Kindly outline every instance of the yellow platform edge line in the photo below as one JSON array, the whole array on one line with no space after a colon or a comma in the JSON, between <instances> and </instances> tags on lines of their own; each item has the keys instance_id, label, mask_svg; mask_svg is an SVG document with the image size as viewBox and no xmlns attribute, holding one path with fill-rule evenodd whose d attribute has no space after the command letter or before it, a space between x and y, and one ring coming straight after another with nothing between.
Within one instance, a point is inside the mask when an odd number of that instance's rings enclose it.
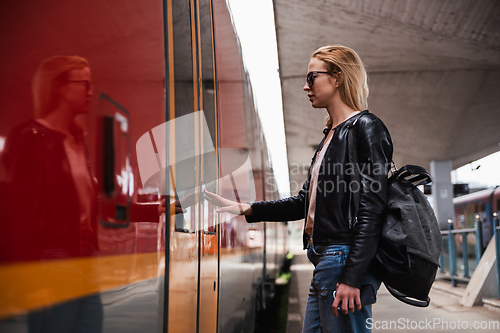
<instances>
[{"instance_id":1,"label":"yellow platform edge line","mask_svg":"<svg viewBox=\"0 0 500 333\"><path fill-rule=\"evenodd\" d=\"M80 258L0 265L0 319L18 315L41 308L88 295L107 291L115 288L158 277L165 274L165 252L148 253Z\"/></svg>"}]
</instances>

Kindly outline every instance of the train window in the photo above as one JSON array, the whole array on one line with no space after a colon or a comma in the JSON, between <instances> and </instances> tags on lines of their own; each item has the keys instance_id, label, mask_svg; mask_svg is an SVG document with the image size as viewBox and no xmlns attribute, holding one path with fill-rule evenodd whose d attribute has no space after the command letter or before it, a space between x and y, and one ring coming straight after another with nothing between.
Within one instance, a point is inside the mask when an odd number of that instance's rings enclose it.
<instances>
[{"instance_id":1,"label":"train window","mask_svg":"<svg viewBox=\"0 0 500 333\"><path fill-rule=\"evenodd\" d=\"M458 221L459 225L461 228L465 228L465 218L464 214L458 214Z\"/></svg>"},{"instance_id":2,"label":"train window","mask_svg":"<svg viewBox=\"0 0 500 333\"><path fill-rule=\"evenodd\" d=\"M478 202L478 213L480 216L482 222L483 220L483 223L486 219L486 205L482 202Z\"/></svg>"}]
</instances>

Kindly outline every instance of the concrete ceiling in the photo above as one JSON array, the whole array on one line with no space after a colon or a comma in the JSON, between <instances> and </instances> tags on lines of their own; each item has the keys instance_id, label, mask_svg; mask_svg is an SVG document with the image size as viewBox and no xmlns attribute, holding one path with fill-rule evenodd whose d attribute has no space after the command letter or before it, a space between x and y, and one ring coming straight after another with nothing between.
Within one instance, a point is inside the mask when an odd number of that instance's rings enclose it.
<instances>
[{"instance_id":1,"label":"concrete ceiling","mask_svg":"<svg viewBox=\"0 0 500 333\"><path fill-rule=\"evenodd\" d=\"M287 141L291 182L302 183L315 148L322 137L326 110L314 110L302 89L310 56L319 47L330 44L340 44L356 49L367 68L370 88L369 109L385 122L391 133L395 148L394 159L397 165L418 164L428 168L431 160L452 160L454 169L500 149L500 1L490 0L274 0Z\"/></svg>"}]
</instances>

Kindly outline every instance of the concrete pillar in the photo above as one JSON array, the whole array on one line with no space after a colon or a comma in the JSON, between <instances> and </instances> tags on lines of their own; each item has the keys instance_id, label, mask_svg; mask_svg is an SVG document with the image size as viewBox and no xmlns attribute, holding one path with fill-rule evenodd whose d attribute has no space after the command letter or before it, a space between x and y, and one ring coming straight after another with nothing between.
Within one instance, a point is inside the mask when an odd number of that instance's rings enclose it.
<instances>
[{"instance_id":1,"label":"concrete pillar","mask_svg":"<svg viewBox=\"0 0 500 333\"><path fill-rule=\"evenodd\" d=\"M432 160L430 164L430 172L433 180L431 190L434 204L433 204L435 211L441 230L447 229L447 219L454 219L454 209L452 200L453 198L453 186L451 182L451 178L452 164L451 160L443 161Z\"/></svg>"}]
</instances>

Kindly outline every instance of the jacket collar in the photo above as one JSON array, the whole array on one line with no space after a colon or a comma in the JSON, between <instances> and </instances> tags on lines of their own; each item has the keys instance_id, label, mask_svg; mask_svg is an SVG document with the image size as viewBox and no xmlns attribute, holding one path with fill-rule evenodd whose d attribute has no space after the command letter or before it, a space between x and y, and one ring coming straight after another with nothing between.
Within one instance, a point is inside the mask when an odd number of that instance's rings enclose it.
<instances>
[{"instance_id":1,"label":"jacket collar","mask_svg":"<svg viewBox=\"0 0 500 333\"><path fill-rule=\"evenodd\" d=\"M369 111L368 110L364 110L353 116L348 118L343 122L336 126L336 128L343 128L346 124L349 128L355 125L358 119L365 114L369 113ZM332 128L326 128L326 126L323 130L323 134L326 136L331 129Z\"/></svg>"}]
</instances>

